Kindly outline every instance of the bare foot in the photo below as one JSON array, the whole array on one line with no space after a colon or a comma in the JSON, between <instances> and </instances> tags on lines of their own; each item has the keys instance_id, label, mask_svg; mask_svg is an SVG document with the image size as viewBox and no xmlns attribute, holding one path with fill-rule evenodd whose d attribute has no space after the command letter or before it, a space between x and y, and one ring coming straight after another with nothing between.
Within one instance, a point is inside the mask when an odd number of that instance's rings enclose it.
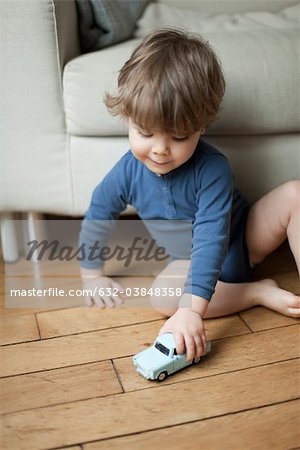
<instances>
[{"instance_id":1,"label":"bare foot","mask_svg":"<svg viewBox=\"0 0 300 450\"><path fill-rule=\"evenodd\" d=\"M300 297L288 291L282 289L278 287L277 283L273 280L269 279L265 279L256 283L258 288L257 304L259 304L276 311L287 316L294 317L300 317Z\"/></svg>"}]
</instances>

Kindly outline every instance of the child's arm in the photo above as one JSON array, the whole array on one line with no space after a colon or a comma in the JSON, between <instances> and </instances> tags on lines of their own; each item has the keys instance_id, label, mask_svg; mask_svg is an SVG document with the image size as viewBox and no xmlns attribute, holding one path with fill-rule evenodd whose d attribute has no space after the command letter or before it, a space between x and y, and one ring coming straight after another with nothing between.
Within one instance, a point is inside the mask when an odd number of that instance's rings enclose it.
<instances>
[{"instance_id":1,"label":"child's arm","mask_svg":"<svg viewBox=\"0 0 300 450\"><path fill-rule=\"evenodd\" d=\"M213 154L206 158L199 176L197 191L197 209L193 226L191 263L190 268L184 288L184 292L192 294L210 301L221 272L221 269L227 253L230 236L231 215L233 198L233 177L231 169L227 159L222 154Z\"/></svg>"},{"instance_id":2,"label":"child's arm","mask_svg":"<svg viewBox=\"0 0 300 450\"><path fill-rule=\"evenodd\" d=\"M197 204L198 208L193 226L193 247L190 268L178 309L174 315L168 320L162 328L161 332L171 331L174 335L178 354L186 351L188 360L192 360L196 356L201 356L206 348L206 339L203 318L211 298L214 292L227 251L229 241L233 186L233 179L230 167L225 157L220 155L211 155L205 162L199 176L197 196Z\"/></svg>"},{"instance_id":3,"label":"child's arm","mask_svg":"<svg viewBox=\"0 0 300 450\"><path fill-rule=\"evenodd\" d=\"M104 272L101 268L95 269L90 269L82 267L80 267L80 272L81 278L82 280L89 279L94 279L99 277L104 276Z\"/></svg>"},{"instance_id":4,"label":"child's arm","mask_svg":"<svg viewBox=\"0 0 300 450\"><path fill-rule=\"evenodd\" d=\"M80 271L83 287L85 291L84 295L87 305L92 306L94 302L98 307L112 307L123 302L122 296L119 292L125 291L119 284L105 275L103 269L103 261L101 255L101 250L105 245L110 234L114 228L115 223L119 216L121 211L125 209L128 202L128 198L126 186L125 166L127 158L123 157L113 168L96 188L93 193L92 200L81 226L81 230L79 238L79 246L82 250L82 258L80 264Z\"/></svg>"},{"instance_id":5,"label":"child's arm","mask_svg":"<svg viewBox=\"0 0 300 450\"><path fill-rule=\"evenodd\" d=\"M179 306L175 314L166 321L159 334L169 332L173 333L176 345L176 350L178 354L186 353L186 359L191 362L195 357L199 357L204 354L207 346L207 340L203 321L202 319L208 306L208 301L198 296L187 294L183 294L179 303Z\"/></svg>"}]
</instances>

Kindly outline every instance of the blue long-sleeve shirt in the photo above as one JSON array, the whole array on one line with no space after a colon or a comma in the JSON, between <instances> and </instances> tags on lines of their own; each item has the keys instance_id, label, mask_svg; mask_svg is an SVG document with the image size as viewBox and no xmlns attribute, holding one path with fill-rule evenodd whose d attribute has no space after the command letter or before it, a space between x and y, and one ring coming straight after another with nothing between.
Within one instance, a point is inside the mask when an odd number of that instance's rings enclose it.
<instances>
[{"instance_id":1,"label":"blue long-sleeve shirt","mask_svg":"<svg viewBox=\"0 0 300 450\"><path fill-rule=\"evenodd\" d=\"M238 223L242 210L249 204L234 187L232 171L226 157L213 146L204 141L200 140L191 158L182 165L166 174L159 176L150 170L129 151L119 160L94 191L90 206L83 221L80 236L80 243L91 244L101 238L109 230L103 231L104 221L116 219L129 203L135 207L140 218L150 224L149 229L153 220L160 221L171 220L175 223L191 223L191 233L186 245L180 247L172 253L172 249L167 248L172 258L192 259L184 291L210 300L214 292L228 248L230 240ZM82 267L95 269L101 266L101 261L90 261L86 259L81 262ZM158 233L154 226L152 231Z\"/></svg>"}]
</instances>

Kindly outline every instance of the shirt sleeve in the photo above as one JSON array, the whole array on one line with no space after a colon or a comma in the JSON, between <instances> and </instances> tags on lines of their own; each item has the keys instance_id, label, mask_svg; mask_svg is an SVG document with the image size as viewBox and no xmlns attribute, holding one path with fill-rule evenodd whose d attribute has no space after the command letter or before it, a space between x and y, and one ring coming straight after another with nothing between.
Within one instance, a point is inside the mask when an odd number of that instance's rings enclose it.
<instances>
[{"instance_id":1,"label":"shirt sleeve","mask_svg":"<svg viewBox=\"0 0 300 450\"><path fill-rule=\"evenodd\" d=\"M215 291L215 287L220 274L222 265L227 253L229 241L232 203L233 193L233 176L228 162L224 155L211 155L202 168L196 196L197 206L192 232L192 246L191 263L186 283L184 288L184 292L203 297L209 301Z\"/></svg>"},{"instance_id":2,"label":"shirt sleeve","mask_svg":"<svg viewBox=\"0 0 300 450\"><path fill-rule=\"evenodd\" d=\"M100 268L103 264L100 250L105 244L110 234L114 228L115 222L118 218L120 214L126 207L128 203L126 184L126 171L124 165L124 160L121 159L105 177L99 185L94 190L89 208L81 225L81 229L79 237L79 247L81 250L80 266L84 268L95 269Z\"/></svg>"}]
</instances>

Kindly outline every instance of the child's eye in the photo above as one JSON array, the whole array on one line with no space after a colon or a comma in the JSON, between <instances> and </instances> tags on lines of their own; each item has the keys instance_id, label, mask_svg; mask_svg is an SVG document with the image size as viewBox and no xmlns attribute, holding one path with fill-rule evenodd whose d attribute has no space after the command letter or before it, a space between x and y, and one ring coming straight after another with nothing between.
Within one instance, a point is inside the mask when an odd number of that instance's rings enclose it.
<instances>
[{"instance_id":1,"label":"child's eye","mask_svg":"<svg viewBox=\"0 0 300 450\"><path fill-rule=\"evenodd\" d=\"M173 139L177 142L182 142L187 140L188 138L188 136L181 137L177 137L173 136Z\"/></svg>"},{"instance_id":2,"label":"child's eye","mask_svg":"<svg viewBox=\"0 0 300 450\"><path fill-rule=\"evenodd\" d=\"M139 130L139 134L145 138L149 138L153 136L153 134L147 134L140 131Z\"/></svg>"}]
</instances>

